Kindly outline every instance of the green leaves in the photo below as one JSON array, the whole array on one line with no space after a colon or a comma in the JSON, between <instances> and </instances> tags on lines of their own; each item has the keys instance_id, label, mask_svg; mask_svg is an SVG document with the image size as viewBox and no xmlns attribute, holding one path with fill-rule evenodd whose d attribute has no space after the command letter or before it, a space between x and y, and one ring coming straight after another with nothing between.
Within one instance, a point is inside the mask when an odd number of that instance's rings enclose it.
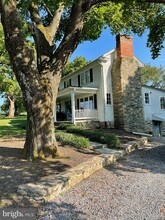
<instances>
[{"instance_id":1,"label":"green leaves","mask_svg":"<svg viewBox=\"0 0 165 220\"><path fill-rule=\"evenodd\" d=\"M0 23L0 93L2 93L11 94L16 96L20 96L21 92L20 88L11 67L9 57L7 52L5 48L4 38L2 26Z\"/></svg>"},{"instance_id":2,"label":"green leaves","mask_svg":"<svg viewBox=\"0 0 165 220\"><path fill-rule=\"evenodd\" d=\"M62 76L65 76L69 74L70 73L72 73L79 69L80 69L88 64L90 61L87 61L85 57L79 56L80 57L76 57L73 61L74 62L68 62L66 66L63 71Z\"/></svg>"},{"instance_id":3,"label":"green leaves","mask_svg":"<svg viewBox=\"0 0 165 220\"><path fill-rule=\"evenodd\" d=\"M99 4L92 6L83 16L84 25L81 37L78 43L88 40L92 41L97 39L101 34L102 30L108 26L113 34L123 33L124 34L131 34L132 32L140 36L144 33L145 29L148 29L149 31L147 46L151 48L152 57L155 58L159 55L161 50L163 46L163 42L165 39L165 9L163 5L159 4L141 2L134 0L113 0L109 1L105 0L101 0ZM29 23L31 22L29 10L29 6L32 2L38 6L39 14L44 25L45 26L49 26L53 15L55 15L57 9L60 3L65 6L61 18L59 27L54 37L54 43L59 45L66 33L67 28L70 24L71 16L71 9L74 4L80 2L80 0L45 0L43 5L42 1L36 0L18 0L18 8L24 21L23 22L24 26L23 29L25 34L31 34L28 31L28 25L25 25L25 22ZM49 11L51 15L47 12Z\"/></svg>"},{"instance_id":4,"label":"green leaves","mask_svg":"<svg viewBox=\"0 0 165 220\"><path fill-rule=\"evenodd\" d=\"M163 89L165 89L165 70L162 66L158 67L150 66L152 65L148 64L143 68L142 67L141 74L141 81L143 85L147 85L152 86L156 88Z\"/></svg>"},{"instance_id":5,"label":"green leaves","mask_svg":"<svg viewBox=\"0 0 165 220\"><path fill-rule=\"evenodd\" d=\"M163 43L165 39L165 8L163 7L159 8L158 7L157 14L150 19L149 20L148 26L150 30L148 37L148 39L147 46L151 48L152 57L155 58L160 55L160 52L163 47Z\"/></svg>"}]
</instances>

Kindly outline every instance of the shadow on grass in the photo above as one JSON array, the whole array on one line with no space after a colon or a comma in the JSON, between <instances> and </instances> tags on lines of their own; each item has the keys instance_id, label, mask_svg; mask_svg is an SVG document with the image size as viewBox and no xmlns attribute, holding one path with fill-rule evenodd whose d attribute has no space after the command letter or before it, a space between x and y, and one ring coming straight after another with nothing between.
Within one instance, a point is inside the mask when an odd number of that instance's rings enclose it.
<instances>
[{"instance_id":1,"label":"shadow on grass","mask_svg":"<svg viewBox=\"0 0 165 220\"><path fill-rule=\"evenodd\" d=\"M47 160L45 160L30 162L26 160L21 158L22 153L24 149L10 147L6 147L0 146L0 168L1 166L0 173L0 207L32 207L38 205L38 203L33 203L28 199L24 197L17 194L17 189L19 185L29 183L35 183L46 179L53 175L53 176L67 170L67 169L71 167L69 166L63 162L57 159L45 161Z\"/></svg>"},{"instance_id":2,"label":"shadow on grass","mask_svg":"<svg viewBox=\"0 0 165 220\"><path fill-rule=\"evenodd\" d=\"M149 172L154 173L165 174L165 145L160 144L159 146L152 148L144 148L146 147L137 150L132 154L118 161L118 163L110 167L111 166L107 166L106 169L110 170L120 176L125 175L126 172L130 172L142 173Z\"/></svg>"}]
</instances>

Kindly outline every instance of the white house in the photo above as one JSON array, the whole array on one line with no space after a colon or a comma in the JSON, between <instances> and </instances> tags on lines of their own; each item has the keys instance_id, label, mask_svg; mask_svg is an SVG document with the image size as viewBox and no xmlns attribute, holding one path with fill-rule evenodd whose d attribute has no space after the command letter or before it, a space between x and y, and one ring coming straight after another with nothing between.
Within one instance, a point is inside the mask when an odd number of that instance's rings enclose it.
<instances>
[{"instance_id":1,"label":"white house","mask_svg":"<svg viewBox=\"0 0 165 220\"><path fill-rule=\"evenodd\" d=\"M142 86L143 105L144 111L144 118L146 131L148 128L148 132L153 132L155 136L159 134L161 134L165 135L165 90L158 89L148 86Z\"/></svg>"},{"instance_id":2,"label":"white house","mask_svg":"<svg viewBox=\"0 0 165 220\"><path fill-rule=\"evenodd\" d=\"M116 49L109 52L98 58L81 69L62 78L60 84L57 99L57 108L56 106L57 116L54 121L64 120L69 121L75 124L79 122L93 123L99 126L104 126L120 128L129 131L146 131L150 132L154 127L154 132L159 123L159 131L160 133L163 127L161 124L165 119L164 104L165 106L165 91L155 89L141 85L140 74L140 70L143 65L133 54L133 48L132 37L117 35L116 40ZM149 103L146 102L148 97Z\"/></svg>"},{"instance_id":3,"label":"white house","mask_svg":"<svg viewBox=\"0 0 165 220\"><path fill-rule=\"evenodd\" d=\"M112 63L115 57L115 49L95 60L80 70L66 76L62 78L59 88L58 96L57 101L57 109L61 111L66 113L66 119L70 120L74 123L79 120L84 120L107 121L114 121L112 89L111 70Z\"/></svg>"}]
</instances>

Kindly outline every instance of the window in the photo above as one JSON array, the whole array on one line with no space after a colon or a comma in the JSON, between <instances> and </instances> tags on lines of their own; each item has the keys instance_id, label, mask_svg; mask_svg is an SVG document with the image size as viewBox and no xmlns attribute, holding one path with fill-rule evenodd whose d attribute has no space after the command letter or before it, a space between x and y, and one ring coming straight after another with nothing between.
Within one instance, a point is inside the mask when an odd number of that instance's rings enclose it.
<instances>
[{"instance_id":1,"label":"window","mask_svg":"<svg viewBox=\"0 0 165 220\"><path fill-rule=\"evenodd\" d=\"M79 104L80 108L80 109L84 109L84 101L82 97L80 100L80 106Z\"/></svg>"},{"instance_id":2,"label":"window","mask_svg":"<svg viewBox=\"0 0 165 220\"><path fill-rule=\"evenodd\" d=\"M70 86L71 86L71 79L70 79L64 82L64 88L66 88Z\"/></svg>"},{"instance_id":3,"label":"window","mask_svg":"<svg viewBox=\"0 0 165 220\"><path fill-rule=\"evenodd\" d=\"M93 109L93 96L90 96L89 99L89 109Z\"/></svg>"},{"instance_id":4,"label":"window","mask_svg":"<svg viewBox=\"0 0 165 220\"><path fill-rule=\"evenodd\" d=\"M93 82L93 69L91 69L85 72L80 75L80 79L77 79L80 81L80 85L82 86L91 82Z\"/></svg>"},{"instance_id":5,"label":"window","mask_svg":"<svg viewBox=\"0 0 165 220\"><path fill-rule=\"evenodd\" d=\"M145 104L149 104L150 103L149 94L150 93L145 93L144 99L145 103Z\"/></svg>"},{"instance_id":6,"label":"window","mask_svg":"<svg viewBox=\"0 0 165 220\"><path fill-rule=\"evenodd\" d=\"M87 109L89 109L89 106L88 97L85 97L85 103L83 104L85 104L84 108Z\"/></svg>"},{"instance_id":7,"label":"window","mask_svg":"<svg viewBox=\"0 0 165 220\"><path fill-rule=\"evenodd\" d=\"M165 97L160 97L160 107L161 109L165 109Z\"/></svg>"},{"instance_id":8,"label":"window","mask_svg":"<svg viewBox=\"0 0 165 220\"><path fill-rule=\"evenodd\" d=\"M77 108L80 109L96 109L97 102L96 104L95 101L95 97L96 97L94 93L94 96L85 97L83 98L77 99Z\"/></svg>"},{"instance_id":9,"label":"window","mask_svg":"<svg viewBox=\"0 0 165 220\"><path fill-rule=\"evenodd\" d=\"M111 105L111 94L109 93L107 93L107 105Z\"/></svg>"}]
</instances>

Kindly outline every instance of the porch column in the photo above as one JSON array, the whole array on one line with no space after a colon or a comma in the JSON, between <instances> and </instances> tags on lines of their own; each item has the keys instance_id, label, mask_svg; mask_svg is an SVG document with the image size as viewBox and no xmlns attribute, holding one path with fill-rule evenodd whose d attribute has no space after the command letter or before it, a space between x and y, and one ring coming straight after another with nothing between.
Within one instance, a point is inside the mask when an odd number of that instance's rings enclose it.
<instances>
[{"instance_id":1,"label":"porch column","mask_svg":"<svg viewBox=\"0 0 165 220\"><path fill-rule=\"evenodd\" d=\"M71 93L71 104L72 118L72 123L75 124L75 92L74 89Z\"/></svg>"}]
</instances>

